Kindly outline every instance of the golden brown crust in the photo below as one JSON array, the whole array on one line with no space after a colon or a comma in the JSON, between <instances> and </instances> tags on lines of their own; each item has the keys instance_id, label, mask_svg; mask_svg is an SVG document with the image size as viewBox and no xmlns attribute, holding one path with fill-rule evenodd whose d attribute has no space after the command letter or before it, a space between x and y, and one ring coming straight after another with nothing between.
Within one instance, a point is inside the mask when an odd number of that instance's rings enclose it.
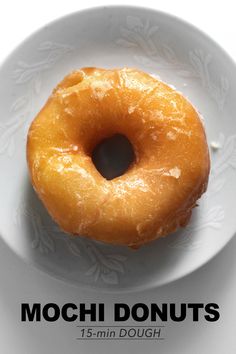
<instances>
[{"instance_id":1,"label":"golden brown crust","mask_svg":"<svg viewBox=\"0 0 236 354\"><path fill-rule=\"evenodd\" d=\"M149 75L135 69L108 70L93 68L85 68L68 75L55 89L45 105L33 122L28 133L27 150L27 159L33 186L51 215L64 231L69 233L87 236L108 243L138 246L174 231L187 223L197 200L206 189L210 166L208 149L204 130L196 110L183 96L162 82L155 79ZM136 160L124 175L109 181L102 177L96 169L91 160L91 152L99 141L116 133L125 134L135 149Z\"/></svg>"}]
</instances>

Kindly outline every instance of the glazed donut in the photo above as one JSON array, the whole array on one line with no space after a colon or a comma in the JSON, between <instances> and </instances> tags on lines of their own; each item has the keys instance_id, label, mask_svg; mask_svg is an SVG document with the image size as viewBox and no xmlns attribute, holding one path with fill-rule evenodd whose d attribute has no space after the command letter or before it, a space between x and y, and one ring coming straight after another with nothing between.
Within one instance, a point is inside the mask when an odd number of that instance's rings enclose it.
<instances>
[{"instance_id":1,"label":"glazed donut","mask_svg":"<svg viewBox=\"0 0 236 354\"><path fill-rule=\"evenodd\" d=\"M187 99L166 84L141 71L129 68L110 70L94 68L84 68L67 75L55 89L45 105L32 123L28 133L27 146L27 160L32 183L35 190L52 217L65 232L75 235L80 235L108 243L132 246L139 246L157 238L164 236L187 224L197 200L207 188L210 164L205 132L200 118L197 112ZM104 178L94 166L91 156L93 150L102 140L116 134L121 134L128 138L134 149L135 159L124 174L111 180Z\"/></svg>"}]
</instances>

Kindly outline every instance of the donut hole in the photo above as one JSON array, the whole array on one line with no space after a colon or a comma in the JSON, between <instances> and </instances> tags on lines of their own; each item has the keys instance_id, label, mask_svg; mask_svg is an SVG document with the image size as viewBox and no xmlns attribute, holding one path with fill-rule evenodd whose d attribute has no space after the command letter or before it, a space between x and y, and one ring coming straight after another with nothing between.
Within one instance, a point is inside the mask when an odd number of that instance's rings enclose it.
<instances>
[{"instance_id":1,"label":"donut hole","mask_svg":"<svg viewBox=\"0 0 236 354\"><path fill-rule=\"evenodd\" d=\"M120 134L116 134L112 136L103 140L93 149L92 156L92 160L96 168L101 175L108 180L113 179L122 175L128 170L129 166L133 163L135 159L135 154L132 145L125 135Z\"/></svg>"}]
</instances>

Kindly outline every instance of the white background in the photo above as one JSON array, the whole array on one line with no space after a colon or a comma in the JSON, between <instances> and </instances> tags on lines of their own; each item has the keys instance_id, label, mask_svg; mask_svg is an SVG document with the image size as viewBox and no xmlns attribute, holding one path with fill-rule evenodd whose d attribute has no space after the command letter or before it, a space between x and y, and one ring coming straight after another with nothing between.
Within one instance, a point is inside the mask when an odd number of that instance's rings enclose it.
<instances>
[{"instance_id":1,"label":"white background","mask_svg":"<svg viewBox=\"0 0 236 354\"><path fill-rule=\"evenodd\" d=\"M126 353L205 354L236 354L236 309L235 305L236 291L236 238L234 238L221 253L206 265L189 276L166 286L147 292L124 295L96 294L66 285L52 278L25 264L19 259L0 241L0 354L58 354L71 353L87 354ZM108 308L112 306L114 302L126 302L130 304L137 302L154 302L158 303L169 302L179 303L184 302L215 302L219 304L221 317L217 323L209 323L204 321L193 323L190 317L183 323L167 323L164 334L166 341L154 342L116 342L100 341L84 342L74 340L79 335L75 325L60 321L52 324L44 322L29 324L20 322L20 306L22 302L38 302L42 303L55 302L61 305L67 302L88 302L106 302ZM0 62L20 42L33 31L50 21L65 14L84 8L100 5L122 3L147 6L162 10L176 15L192 23L207 33L229 52L228 53L236 60L236 31L234 2L229 0L219 2L207 0L203 1L177 0L154 1L146 0L143 4L136 1L123 2L87 0L80 4L78 0L51 1L7 0L0 6ZM106 315L107 324L112 322L111 314Z\"/></svg>"}]
</instances>

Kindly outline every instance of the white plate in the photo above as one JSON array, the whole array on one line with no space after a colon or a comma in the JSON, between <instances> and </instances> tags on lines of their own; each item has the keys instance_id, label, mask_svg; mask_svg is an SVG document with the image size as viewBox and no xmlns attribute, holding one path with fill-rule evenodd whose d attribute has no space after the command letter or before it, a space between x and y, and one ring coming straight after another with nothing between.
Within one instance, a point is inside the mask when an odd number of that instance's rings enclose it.
<instances>
[{"instance_id":1,"label":"white plate","mask_svg":"<svg viewBox=\"0 0 236 354\"><path fill-rule=\"evenodd\" d=\"M232 237L236 230L235 206L236 184L236 128L235 113L236 71L234 63L218 45L194 27L174 17L156 11L132 7L103 7L80 12L70 15L51 23L35 33L20 45L8 58L0 69L0 164L1 168L0 181L1 208L0 217L0 234L4 240L20 257L56 277L77 285L104 290L127 291L146 289L170 282L192 272L213 257ZM30 122L42 106L57 82L70 71L85 66L112 67L132 66L140 68L158 76L184 93L204 116L208 140L216 142L219 148L212 152L212 168L208 190L200 202L200 206L194 210L191 222L186 228L166 238L147 245L136 251L97 243L80 238L73 239L60 232L49 216L33 191L28 179L25 155L25 145L27 130Z\"/></svg>"}]
</instances>

